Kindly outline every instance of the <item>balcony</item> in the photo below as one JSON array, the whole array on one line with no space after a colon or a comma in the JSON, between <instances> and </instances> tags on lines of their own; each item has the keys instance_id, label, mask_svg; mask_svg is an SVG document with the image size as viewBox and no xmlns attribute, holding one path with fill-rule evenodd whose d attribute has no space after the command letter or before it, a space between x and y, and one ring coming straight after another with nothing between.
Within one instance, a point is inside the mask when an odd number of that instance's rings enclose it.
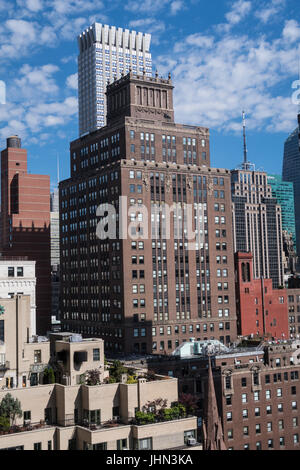
<instances>
[{"instance_id":1,"label":"balcony","mask_svg":"<svg viewBox=\"0 0 300 470\"><path fill-rule=\"evenodd\" d=\"M3 429L5 428L0 429L0 437L6 435L10 434L14 434L23 432L27 432L39 430L53 427L54 425L47 424L42 420L38 423L34 423L28 422L22 426L20 425L13 425L8 428L9 429Z\"/></svg>"},{"instance_id":2,"label":"balcony","mask_svg":"<svg viewBox=\"0 0 300 470\"><path fill-rule=\"evenodd\" d=\"M0 371L6 371L10 369L10 362L8 361L4 361L6 362L0 363Z\"/></svg>"}]
</instances>

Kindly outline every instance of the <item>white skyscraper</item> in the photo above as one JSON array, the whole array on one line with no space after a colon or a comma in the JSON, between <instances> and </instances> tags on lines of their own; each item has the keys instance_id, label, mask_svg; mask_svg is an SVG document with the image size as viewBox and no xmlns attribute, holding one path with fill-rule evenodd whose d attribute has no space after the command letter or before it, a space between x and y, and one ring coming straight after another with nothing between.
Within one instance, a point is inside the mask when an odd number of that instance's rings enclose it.
<instances>
[{"instance_id":1,"label":"white skyscraper","mask_svg":"<svg viewBox=\"0 0 300 470\"><path fill-rule=\"evenodd\" d=\"M128 73L130 68L134 73L141 74L144 72L148 76L152 76L152 59L149 51L150 47L151 35L128 30L95 23L78 36L78 42L79 49L78 66L78 85L79 107L79 130L80 136L100 128L106 125L106 97L105 95L107 83L119 78Z\"/></svg>"}]
</instances>

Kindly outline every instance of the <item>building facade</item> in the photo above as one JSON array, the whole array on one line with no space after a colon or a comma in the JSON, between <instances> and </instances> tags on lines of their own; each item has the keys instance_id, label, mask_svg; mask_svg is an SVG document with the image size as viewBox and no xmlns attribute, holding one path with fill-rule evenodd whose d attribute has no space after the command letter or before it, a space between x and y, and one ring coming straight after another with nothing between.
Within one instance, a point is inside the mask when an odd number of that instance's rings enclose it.
<instances>
[{"instance_id":1,"label":"building facade","mask_svg":"<svg viewBox=\"0 0 300 470\"><path fill-rule=\"evenodd\" d=\"M78 335L67 333L52 333L49 338L32 337L30 325L30 297L18 295L13 298L1 300L0 321L0 403L8 394L20 402L21 414L6 427L1 420L0 431L0 450L140 450L159 450L177 448L186 449L189 442L196 442L197 434L197 417L189 416L176 420L176 427L173 422L163 420L146 425L140 424L136 421L136 411L142 411L147 403L161 398L166 401L166 406L170 407L178 401L177 380L159 376L148 379L143 373L132 383L128 383L127 376L122 375L120 382L108 383L109 373L104 365L103 340L94 338L84 339ZM97 385L88 384L85 379L91 370L98 371ZM46 370L50 367L55 369L55 381L45 381ZM191 449L202 449L199 445Z\"/></svg>"},{"instance_id":2,"label":"building facade","mask_svg":"<svg viewBox=\"0 0 300 470\"><path fill-rule=\"evenodd\" d=\"M51 280L50 257L50 177L45 175L38 175L28 174L27 167L27 151L21 148L21 140L16 135L7 139L7 148L1 152L1 238L0 251L2 255L8 258L17 257L25 257L36 262L36 272L37 286L36 293L36 329L39 334L45 334L51 324Z\"/></svg>"},{"instance_id":3,"label":"building facade","mask_svg":"<svg viewBox=\"0 0 300 470\"><path fill-rule=\"evenodd\" d=\"M17 295L30 295L30 308L31 312L30 317L30 326L32 335L36 335L36 290L35 261L29 261L26 259L12 259L6 260L0 257L0 299L11 298Z\"/></svg>"},{"instance_id":4,"label":"building facade","mask_svg":"<svg viewBox=\"0 0 300 470\"><path fill-rule=\"evenodd\" d=\"M175 124L172 100L173 82L156 77L148 78L131 74L108 86L108 125L100 130L71 143L71 178L60 183L62 320L63 329L104 338L106 349L112 352L151 353L170 352L193 333L202 338L216 338L227 344L236 339L236 326L233 247L231 216L230 173L227 169L210 169L209 132L207 128ZM162 208L161 223L166 215L163 210L175 204L183 209L188 204L201 209L201 214L193 217L193 231L197 228L200 239L190 251L188 235L183 226L179 234L173 231L174 220L171 216L171 231L152 234L152 221L156 217L155 208ZM98 205L112 203L117 211L116 220L125 213L126 237L121 237L119 229L113 239L99 239L96 234ZM119 196L125 197L125 205L121 207Z\"/></svg>"},{"instance_id":5,"label":"building facade","mask_svg":"<svg viewBox=\"0 0 300 470\"><path fill-rule=\"evenodd\" d=\"M300 195L300 161L299 138L299 128L298 126L287 139L284 146L284 155L283 162L282 177L283 181L292 182L294 185L294 201L295 205L294 208L295 214L296 232L297 250L297 254L300 253L300 209L299 205ZM300 123L300 116L297 117Z\"/></svg>"},{"instance_id":6,"label":"building facade","mask_svg":"<svg viewBox=\"0 0 300 470\"><path fill-rule=\"evenodd\" d=\"M59 194L58 189L51 194L50 207L50 227L51 249L51 309L52 325L55 321L58 328L59 325L59 320L60 316L59 307L60 278L60 251L59 228Z\"/></svg>"},{"instance_id":7,"label":"building facade","mask_svg":"<svg viewBox=\"0 0 300 470\"><path fill-rule=\"evenodd\" d=\"M272 283L272 279L254 279L253 274L253 257L251 253L244 253L238 252L235 254L236 282L237 312L238 322L238 333L242 336L249 336L268 337L278 339L288 339L289 337L287 289L273 289Z\"/></svg>"},{"instance_id":8,"label":"building facade","mask_svg":"<svg viewBox=\"0 0 300 470\"><path fill-rule=\"evenodd\" d=\"M295 215L294 190L293 183L283 181L281 176L277 175L268 175L267 180L272 189L272 196L277 199L277 203L281 206L282 220L282 230L292 234L293 239L296 246L296 238Z\"/></svg>"},{"instance_id":9,"label":"building facade","mask_svg":"<svg viewBox=\"0 0 300 470\"><path fill-rule=\"evenodd\" d=\"M280 206L272 195L272 190L267 180L267 174L263 172L249 169L236 169L231 172L232 180L233 220L234 244L235 252L239 251L244 252L251 252L253 255L253 274L255 279L265 278L266 279L272 279L274 289L284 285L283 260L282 219Z\"/></svg>"},{"instance_id":10,"label":"building facade","mask_svg":"<svg viewBox=\"0 0 300 470\"><path fill-rule=\"evenodd\" d=\"M262 343L258 346L233 348L223 351L211 349L211 344L204 348L196 348L195 340L190 340L190 353L184 357L179 356L154 358L143 362L148 364L149 368L157 373L178 378L179 393L192 394L198 401L198 417L205 420L209 388L208 365L210 356L212 366L214 385L217 403L216 417L220 415L222 428L218 425L219 430L224 437L225 447L229 450L248 450L252 451L261 450L299 450L300 446L299 376L300 372L299 359L299 353L300 347L299 340Z\"/></svg>"},{"instance_id":11,"label":"building facade","mask_svg":"<svg viewBox=\"0 0 300 470\"><path fill-rule=\"evenodd\" d=\"M290 333L290 337L295 338L300 338L300 288L291 288L287 290L288 311L289 325Z\"/></svg>"},{"instance_id":12,"label":"building facade","mask_svg":"<svg viewBox=\"0 0 300 470\"><path fill-rule=\"evenodd\" d=\"M111 26L95 23L80 34L78 38L79 55L78 60L78 82L79 86L78 90L79 100L79 132L80 136L98 129L105 126L107 110L105 93L107 84L127 73L131 70L135 73L140 74L144 73L148 76L152 76L152 60L150 50L151 35L150 35Z\"/></svg>"}]
</instances>

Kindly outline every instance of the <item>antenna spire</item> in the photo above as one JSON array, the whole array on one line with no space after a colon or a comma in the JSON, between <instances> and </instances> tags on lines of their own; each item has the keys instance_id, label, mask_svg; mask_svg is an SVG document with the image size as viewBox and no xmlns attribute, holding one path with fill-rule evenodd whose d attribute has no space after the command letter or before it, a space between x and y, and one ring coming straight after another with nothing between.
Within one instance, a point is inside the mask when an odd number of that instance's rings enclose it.
<instances>
[{"instance_id":1,"label":"antenna spire","mask_svg":"<svg viewBox=\"0 0 300 470\"><path fill-rule=\"evenodd\" d=\"M244 154L244 169L247 169L248 167L248 160L247 156L248 152L247 150L246 135L246 118L245 111L242 112L243 122L243 136Z\"/></svg>"},{"instance_id":2,"label":"antenna spire","mask_svg":"<svg viewBox=\"0 0 300 470\"><path fill-rule=\"evenodd\" d=\"M59 177L60 179L59 172L60 168L59 167L59 156L57 153L57 188L59 185Z\"/></svg>"}]
</instances>

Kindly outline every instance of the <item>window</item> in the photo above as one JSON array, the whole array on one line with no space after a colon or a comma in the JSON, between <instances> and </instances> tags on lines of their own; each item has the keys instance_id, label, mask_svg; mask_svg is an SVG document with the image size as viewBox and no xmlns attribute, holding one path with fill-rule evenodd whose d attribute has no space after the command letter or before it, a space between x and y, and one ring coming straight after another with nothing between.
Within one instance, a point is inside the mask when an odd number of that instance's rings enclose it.
<instances>
[{"instance_id":1,"label":"window","mask_svg":"<svg viewBox=\"0 0 300 470\"><path fill-rule=\"evenodd\" d=\"M260 424L256 424L255 428L256 432L256 434L260 434L261 432L261 425Z\"/></svg>"},{"instance_id":2,"label":"window","mask_svg":"<svg viewBox=\"0 0 300 470\"><path fill-rule=\"evenodd\" d=\"M270 390L266 390L266 399L271 399L271 391Z\"/></svg>"},{"instance_id":3,"label":"window","mask_svg":"<svg viewBox=\"0 0 300 470\"><path fill-rule=\"evenodd\" d=\"M269 414L267 415L272 414L272 408L269 404L266 408L266 413Z\"/></svg>"},{"instance_id":4,"label":"window","mask_svg":"<svg viewBox=\"0 0 300 470\"><path fill-rule=\"evenodd\" d=\"M232 412L228 412L226 416L227 416L227 420L228 422L232 421Z\"/></svg>"},{"instance_id":5,"label":"window","mask_svg":"<svg viewBox=\"0 0 300 470\"><path fill-rule=\"evenodd\" d=\"M273 439L269 439L268 442L268 448L273 448Z\"/></svg>"},{"instance_id":6,"label":"window","mask_svg":"<svg viewBox=\"0 0 300 470\"><path fill-rule=\"evenodd\" d=\"M245 408L242 412L243 419L247 419L248 417L248 410L246 409Z\"/></svg>"},{"instance_id":7,"label":"window","mask_svg":"<svg viewBox=\"0 0 300 470\"><path fill-rule=\"evenodd\" d=\"M231 395L227 395L226 398L226 405L228 406L232 405L232 397Z\"/></svg>"},{"instance_id":8,"label":"window","mask_svg":"<svg viewBox=\"0 0 300 470\"><path fill-rule=\"evenodd\" d=\"M24 273L23 272L23 267L17 267L17 277L23 277Z\"/></svg>"},{"instance_id":9,"label":"window","mask_svg":"<svg viewBox=\"0 0 300 470\"><path fill-rule=\"evenodd\" d=\"M272 432L272 422L268 422L267 425L267 432Z\"/></svg>"},{"instance_id":10,"label":"window","mask_svg":"<svg viewBox=\"0 0 300 470\"><path fill-rule=\"evenodd\" d=\"M279 388L277 390L277 397L282 397L282 390L283 389Z\"/></svg>"},{"instance_id":11,"label":"window","mask_svg":"<svg viewBox=\"0 0 300 470\"><path fill-rule=\"evenodd\" d=\"M298 434L294 434L293 436L293 440L294 444L298 444L299 442L299 435Z\"/></svg>"},{"instance_id":12,"label":"window","mask_svg":"<svg viewBox=\"0 0 300 470\"><path fill-rule=\"evenodd\" d=\"M249 429L246 425L244 428L243 426L243 434L244 436L248 436L249 434Z\"/></svg>"},{"instance_id":13,"label":"window","mask_svg":"<svg viewBox=\"0 0 300 470\"><path fill-rule=\"evenodd\" d=\"M42 443L40 442L36 443L34 443L34 450L37 451L41 451L42 449Z\"/></svg>"},{"instance_id":14,"label":"window","mask_svg":"<svg viewBox=\"0 0 300 470\"><path fill-rule=\"evenodd\" d=\"M24 425L28 423L25 422L31 421L31 411L24 411L23 415Z\"/></svg>"},{"instance_id":15,"label":"window","mask_svg":"<svg viewBox=\"0 0 300 470\"><path fill-rule=\"evenodd\" d=\"M297 410L297 402L295 401L293 402L292 403L292 410Z\"/></svg>"},{"instance_id":16,"label":"window","mask_svg":"<svg viewBox=\"0 0 300 470\"><path fill-rule=\"evenodd\" d=\"M279 430L283 430L284 428L284 421L283 420L279 420L278 422L278 426Z\"/></svg>"},{"instance_id":17,"label":"window","mask_svg":"<svg viewBox=\"0 0 300 470\"><path fill-rule=\"evenodd\" d=\"M41 363L41 350L35 350L34 353L34 362L35 364L40 363Z\"/></svg>"},{"instance_id":18,"label":"window","mask_svg":"<svg viewBox=\"0 0 300 470\"><path fill-rule=\"evenodd\" d=\"M260 398L259 391L255 391L254 394L254 401L259 401Z\"/></svg>"},{"instance_id":19,"label":"window","mask_svg":"<svg viewBox=\"0 0 300 470\"><path fill-rule=\"evenodd\" d=\"M117 440L117 450L123 450L128 448L127 441L127 439L119 439L121 440Z\"/></svg>"},{"instance_id":20,"label":"window","mask_svg":"<svg viewBox=\"0 0 300 470\"><path fill-rule=\"evenodd\" d=\"M292 423L293 427L298 427L298 418L296 417L292 419Z\"/></svg>"},{"instance_id":21,"label":"window","mask_svg":"<svg viewBox=\"0 0 300 470\"><path fill-rule=\"evenodd\" d=\"M152 450L152 438L150 437L151 438L140 439L138 440L137 445L137 450Z\"/></svg>"},{"instance_id":22,"label":"window","mask_svg":"<svg viewBox=\"0 0 300 470\"><path fill-rule=\"evenodd\" d=\"M8 277L14 277L14 267L8 267Z\"/></svg>"},{"instance_id":23,"label":"window","mask_svg":"<svg viewBox=\"0 0 300 470\"><path fill-rule=\"evenodd\" d=\"M93 361L100 361L100 349L93 349Z\"/></svg>"},{"instance_id":24,"label":"window","mask_svg":"<svg viewBox=\"0 0 300 470\"><path fill-rule=\"evenodd\" d=\"M242 394L242 403L247 403L247 394Z\"/></svg>"},{"instance_id":25,"label":"window","mask_svg":"<svg viewBox=\"0 0 300 470\"><path fill-rule=\"evenodd\" d=\"M255 408L255 416L258 417L260 416L260 408Z\"/></svg>"}]
</instances>

